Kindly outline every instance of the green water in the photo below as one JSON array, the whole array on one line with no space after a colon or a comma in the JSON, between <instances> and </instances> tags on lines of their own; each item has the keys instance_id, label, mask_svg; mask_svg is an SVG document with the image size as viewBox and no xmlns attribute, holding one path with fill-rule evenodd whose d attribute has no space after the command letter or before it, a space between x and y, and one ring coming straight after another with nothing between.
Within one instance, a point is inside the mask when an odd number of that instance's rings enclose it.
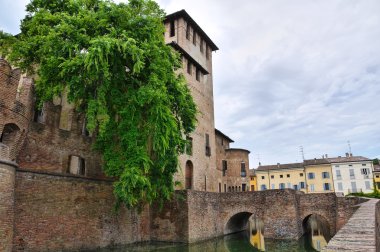
<instances>
[{"instance_id":1,"label":"green water","mask_svg":"<svg viewBox=\"0 0 380 252\"><path fill-rule=\"evenodd\" d=\"M218 238L203 242L192 244L179 244L157 243L136 244L117 248L103 249L96 250L90 252L164 252L196 252L200 251L211 252L233 252L256 251L260 251L251 245L248 232L242 232ZM291 252L299 251L303 252L310 251L317 251L312 249L307 237L302 237L299 241L289 240L283 240L265 239L265 251L272 251Z\"/></svg>"}]
</instances>

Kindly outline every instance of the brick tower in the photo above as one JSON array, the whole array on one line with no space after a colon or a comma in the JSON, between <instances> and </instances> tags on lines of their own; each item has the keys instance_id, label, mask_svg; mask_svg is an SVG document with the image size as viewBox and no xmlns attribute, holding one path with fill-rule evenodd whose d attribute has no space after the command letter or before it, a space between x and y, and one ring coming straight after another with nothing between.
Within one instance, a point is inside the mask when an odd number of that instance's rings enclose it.
<instances>
[{"instance_id":1,"label":"brick tower","mask_svg":"<svg viewBox=\"0 0 380 252\"><path fill-rule=\"evenodd\" d=\"M12 251L13 230L14 218L14 197L15 171L17 167L16 159L25 138L32 111L33 96L32 95L32 83L31 79L23 78L19 69L13 69L5 60L0 58L0 149L0 242L0 251Z\"/></svg>"}]
</instances>

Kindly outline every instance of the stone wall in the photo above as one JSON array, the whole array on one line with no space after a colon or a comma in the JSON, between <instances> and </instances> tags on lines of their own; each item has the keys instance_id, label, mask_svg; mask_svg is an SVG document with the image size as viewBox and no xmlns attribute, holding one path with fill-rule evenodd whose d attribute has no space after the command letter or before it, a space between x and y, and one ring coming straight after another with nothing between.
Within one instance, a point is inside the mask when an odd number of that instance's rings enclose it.
<instances>
[{"instance_id":1,"label":"stone wall","mask_svg":"<svg viewBox=\"0 0 380 252\"><path fill-rule=\"evenodd\" d=\"M376 229L375 233L376 241L376 247L377 251L380 251L380 200L376 205L376 213L375 211L376 219L376 223L375 227Z\"/></svg>"},{"instance_id":2,"label":"stone wall","mask_svg":"<svg viewBox=\"0 0 380 252\"><path fill-rule=\"evenodd\" d=\"M79 249L83 248L90 249L149 240L150 227L149 220L149 210L145 209L141 214L121 208L119 212L114 212L114 206L115 202L113 193L112 183L109 181L89 179L68 176L38 173L18 169L16 176L15 197L14 250L39 251L55 251L65 249Z\"/></svg>"}]
</instances>

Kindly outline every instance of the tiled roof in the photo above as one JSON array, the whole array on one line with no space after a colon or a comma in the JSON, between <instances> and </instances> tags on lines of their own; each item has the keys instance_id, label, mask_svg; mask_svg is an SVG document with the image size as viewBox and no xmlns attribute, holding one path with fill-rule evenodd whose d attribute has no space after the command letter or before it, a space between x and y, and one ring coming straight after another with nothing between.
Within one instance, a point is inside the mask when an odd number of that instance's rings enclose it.
<instances>
[{"instance_id":1,"label":"tiled roof","mask_svg":"<svg viewBox=\"0 0 380 252\"><path fill-rule=\"evenodd\" d=\"M250 169L249 172L249 176L254 176L255 174L255 173L254 169Z\"/></svg>"},{"instance_id":2,"label":"tiled roof","mask_svg":"<svg viewBox=\"0 0 380 252\"><path fill-rule=\"evenodd\" d=\"M330 161L328 159L324 159L325 158L321 159L314 159L304 160L304 165L317 165L326 164L330 164Z\"/></svg>"},{"instance_id":3,"label":"tiled roof","mask_svg":"<svg viewBox=\"0 0 380 252\"><path fill-rule=\"evenodd\" d=\"M332 163L336 163L353 162L366 161L370 161L372 160L365 157L359 156L352 156L348 157L344 156L345 157L340 157L328 158L328 160Z\"/></svg>"},{"instance_id":4,"label":"tiled roof","mask_svg":"<svg viewBox=\"0 0 380 252\"><path fill-rule=\"evenodd\" d=\"M303 168L303 163L293 163L289 164L284 164L270 165L266 165L264 166L260 165L257 169L257 171L262 171L271 170L282 169L299 168Z\"/></svg>"}]
</instances>

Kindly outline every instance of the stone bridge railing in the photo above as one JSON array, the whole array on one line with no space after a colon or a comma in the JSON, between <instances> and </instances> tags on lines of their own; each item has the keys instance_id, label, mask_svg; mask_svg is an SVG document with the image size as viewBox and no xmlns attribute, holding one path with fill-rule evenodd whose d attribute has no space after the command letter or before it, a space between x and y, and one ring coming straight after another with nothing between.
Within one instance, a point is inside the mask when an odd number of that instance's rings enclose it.
<instances>
[{"instance_id":1,"label":"stone bridge railing","mask_svg":"<svg viewBox=\"0 0 380 252\"><path fill-rule=\"evenodd\" d=\"M183 191L177 192L177 199L169 203L160 211L151 211L151 240L183 242L194 242L204 240L245 229L249 217L253 215L263 220L264 224L265 236L269 238L298 239L304 232L302 223L312 214L317 214L323 217L329 225L330 232L333 236L347 221L352 215L356 209L357 199L337 198L334 193L322 194L306 194L289 189L284 190L272 190L253 192L218 193L195 191Z\"/></svg>"}]
</instances>

